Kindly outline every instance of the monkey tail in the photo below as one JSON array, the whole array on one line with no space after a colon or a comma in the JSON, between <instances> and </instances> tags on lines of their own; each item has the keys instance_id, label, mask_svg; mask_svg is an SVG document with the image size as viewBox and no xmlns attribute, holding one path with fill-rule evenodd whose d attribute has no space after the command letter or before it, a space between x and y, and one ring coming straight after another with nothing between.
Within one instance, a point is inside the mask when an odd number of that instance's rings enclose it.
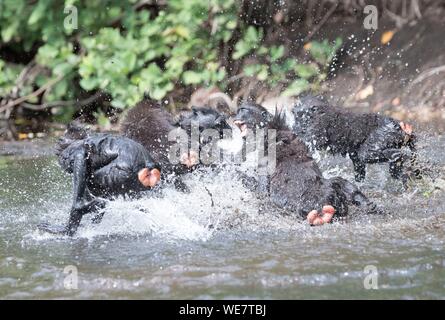
<instances>
[{"instance_id":1,"label":"monkey tail","mask_svg":"<svg viewBox=\"0 0 445 320\"><path fill-rule=\"evenodd\" d=\"M74 122L69 123L65 132L63 136L59 138L56 145L55 150L56 155L59 156L63 151L64 150L75 141L80 140L86 138L89 134L89 130L84 126L80 123L76 121L72 121Z\"/></svg>"}]
</instances>

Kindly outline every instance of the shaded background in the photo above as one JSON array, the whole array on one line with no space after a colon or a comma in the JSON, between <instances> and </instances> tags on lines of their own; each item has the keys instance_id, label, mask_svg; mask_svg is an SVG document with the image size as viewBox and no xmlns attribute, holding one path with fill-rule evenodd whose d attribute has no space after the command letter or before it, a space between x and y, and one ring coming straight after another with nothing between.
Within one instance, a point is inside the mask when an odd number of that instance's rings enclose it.
<instances>
[{"instance_id":1,"label":"shaded background","mask_svg":"<svg viewBox=\"0 0 445 320\"><path fill-rule=\"evenodd\" d=\"M144 98L157 100L172 112L194 104L229 105L233 110L242 99L253 99L269 107L288 105L300 94L308 91L324 94L333 102L358 111L384 112L402 120L414 121L436 132L442 132L445 127L444 103L445 99L445 2L438 0L420 0L372 1L350 0L295 1L235 0L104 1L2 0L0 6L0 140L24 140L51 135L72 119L79 118L108 130L116 128L125 111ZM378 30L364 29L364 6L374 4L378 10Z\"/></svg>"}]
</instances>

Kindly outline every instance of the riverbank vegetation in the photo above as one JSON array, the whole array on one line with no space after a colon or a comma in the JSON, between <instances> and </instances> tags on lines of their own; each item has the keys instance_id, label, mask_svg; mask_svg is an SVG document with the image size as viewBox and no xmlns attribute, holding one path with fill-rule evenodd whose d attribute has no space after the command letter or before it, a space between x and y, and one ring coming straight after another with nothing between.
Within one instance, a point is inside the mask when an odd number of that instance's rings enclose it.
<instances>
[{"instance_id":1,"label":"riverbank vegetation","mask_svg":"<svg viewBox=\"0 0 445 320\"><path fill-rule=\"evenodd\" d=\"M144 98L148 98L159 101L172 111L185 107L194 91L200 88L214 88L236 101L248 98L257 98L263 93L278 96L296 96L306 91L320 92L329 91L326 81L334 77L341 64L340 58L351 53L350 34L342 33L340 28L336 34L321 31L329 29L330 21L340 26L355 23L361 26L364 17L362 1L347 0L293 1L182 0L154 1L128 0L86 1L75 0L55 1L6 0L1 2L0 12L0 135L7 139L28 138L30 131L47 131L48 123L66 123L77 117L107 127L118 120L120 114ZM381 17L392 19L391 32L421 18L426 11L441 7L441 1L375 1Z\"/></svg>"}]
</instances>

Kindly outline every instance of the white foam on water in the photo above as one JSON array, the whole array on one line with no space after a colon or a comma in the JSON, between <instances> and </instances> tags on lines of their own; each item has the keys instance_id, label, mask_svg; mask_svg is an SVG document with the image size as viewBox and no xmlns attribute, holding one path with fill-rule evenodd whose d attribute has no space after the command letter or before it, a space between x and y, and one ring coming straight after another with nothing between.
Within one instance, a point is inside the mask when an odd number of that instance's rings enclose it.
<instances>
[{"instance_id":1,"label":"white foam on water","mask_svg":"<svg viewBox=\"0 0 445 320\"><path fill-rule=\"evenodd\" d=\"M102 235L136 235L151 234L152 236L172 239L206 240L211 236L211 232L204 226L195 221L188 213L175 206L172 201L168 202L163 199L157 199L150 198L131 201L118 200L111 202L106 209L106 213L101 223L97 224L89 224L84 228L80 229L77 236L90 239Z\"/></svg>"},{"instance_id":2,"label":"white foam on water","mask_svg":"<svg viewBox=\"0 0 445 320\"><path fill-rule=\"evenodd\" d=\"M139 199L127 200L120 198L107 203L104 216L101 222L97 224L91 222L92 214L85 215L75 237L80 238L93 239L100 236L120 235L131 236L147 235L168 240L184 239L206 241L218 230L222 228L230 228L249 218L254 221L258 212L259 204L254 194L244 187L236 177L232 168L227 168L216 170L208 168L188 174L182 177L183 181L188 185L191 193L184 193L176 190L171 186L167 186L155 193L144 196ZM54 205L39 218L55 224L62 224L68 220L69 206L65 205L58 208ZM33 230L27 237L37 240L43 240L65 238Z\"/></svg>"},{"instance_id":3,"label":"white foam on water","mask_svg":"<svg viewBox=\"0 0 445 320\"><path fill-rule=\"evenodd\" d=\"M255 168L257 159L248 157L248 161L239 166L230 163L218 169L209 168L196 171L181 177L190 189L191 193L181 193L169 185L157 193L134 200L118 199L107 204L102 222L98 224L91 223L91 215L85 216L75 238L94 239L98 237L114 235L125 236L149 236L159 238L166 241L183 239L187 240L206 241L212 238L215 234L231 230L239 233L256 232L294 231L298 237L310 239L322 235L330 234L329 230L363 230L367 232L374 230L376 225L380 228L395 231L406 227L401 218L420 219L425 218L428 223L438 223L428 219L431 214L430 200L435 198L434 192L429 200L421 196L423 191L415 189L395 196L386 192L383 188L372 193L378 196L378 202L392 213L392 217L369 216L349 219L347 223L337 223L319 228L312 228L302 219L293 215L281 215L276 208L264 208L263 199L258 199L253 192L244 187L236 173L236 169L247 173L249 168ZM62 224L67 221L70 203L51 203L47 202L43 213L38 216L39 220L44 220L57 224ZM70 237L55 236L36 231L34 222L26 221L26 229L32 231L26 236L34 240L62 239ZM335 165L324 171L324 177L343 176L350 174L352 168ZM235 137L235 142L227 141L225 146L235 153L239 150L239 137ZM383 171L375 165L378 180L383 183L387 174L386 166ZM419 210L411 210L411 203L416 203L416 207L425 207L425 216L419 217ZM353 182L352 174L348 179ZM23 213L22 217L30 217Z\"/></svg>"}]
</instances>

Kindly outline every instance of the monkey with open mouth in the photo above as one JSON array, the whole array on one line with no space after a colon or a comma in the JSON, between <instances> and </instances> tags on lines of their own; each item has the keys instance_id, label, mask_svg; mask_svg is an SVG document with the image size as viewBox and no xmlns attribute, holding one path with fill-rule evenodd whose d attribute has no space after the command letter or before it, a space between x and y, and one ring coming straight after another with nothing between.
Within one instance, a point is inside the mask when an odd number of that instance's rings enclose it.
<instances>
[{"instance_id":1,"label":"monkey with open mouth","mask_svg":"<svg viewBox=\"0 0 445 320\"><path fill-rule=\"evenodd\" d=\"M260 105L252 103L246 103L240 106L234 119L234 123L240 130L243 137L256 133L261 129L276 129L276 166L274 172L264 178L258 180L258 190L262 193L266 192L269 201L288 212L296 214L306 219L310 225L321 225L331 222L336 217L346 217L350 205L360 206L367 213L382 213L355 185L340 177L325 179L317 164L310 155L307 147L287 126L284 115L277 113L273 115Z\"/></svg>"}]
</instances>

